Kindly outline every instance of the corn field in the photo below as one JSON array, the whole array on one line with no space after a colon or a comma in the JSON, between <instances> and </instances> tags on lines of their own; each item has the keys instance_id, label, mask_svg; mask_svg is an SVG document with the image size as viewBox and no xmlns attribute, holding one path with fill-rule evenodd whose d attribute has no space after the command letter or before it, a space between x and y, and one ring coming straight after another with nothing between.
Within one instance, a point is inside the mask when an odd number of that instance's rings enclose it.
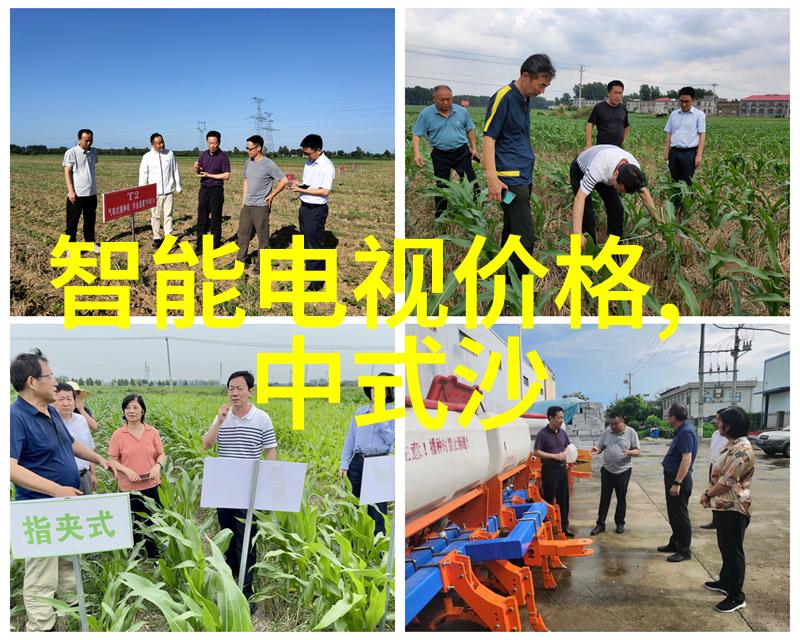
<instances>
[{"instance_id":1,"label":"corn field","mask_svg":"<svg viewBox=\"0 0 800 640\"><path fill-rule=\"evenodd\" d=\"M262 407L270 414L277 433L278 459L308 463L303 505L298 513L256 512L253 533L258 552L254 573L254 601L260 605L253 617L223 557L231 531L219 532L215 510L199 509L204 451L200 440L226 397L222 388L186 387L178 389L154 388L94 387L87 402L100 426L93 435L99 452L105 456L112 432L122 424L120 401L129 392L141 393L147 404L146 422L158 428L168 457L159 491L162 507L153 504L154 514L143 531L154 539L162 555L157 562L147 559L141 543L130 549L80 557L91 631L375 631L384 612L387 593L390 599L387 629L394 628L393 584L385 578L385 560L389 544L387 536L373 537L374 523L338 477L341 447L355 409L365 400L361 388L342 388L342 404L332 406L320 400L306 401L305 431L292 431L290 402L277 399ZM25 613L22 597L23 561L11 561L11 630L24 629ZM55 600L53 604L61 615L58 630L79 630L78 607ZM98 493L117 491L112 475L98 468Z\"/></svg>"},{"instance_id":2,"label":"corn field","mask_svg":"<svg viewBox=\"0 0 800 640\"><path fill-rule=\"evenodd\" d=\"M625 209L625 239L643 247L643 254L632 276L651 288L645 299L645 313L657 314L663 303L676 303L683 315L788 315L789 309L789 120L734 117L708 117L705 153L691 187L672 182L664 156L664 118L631 114L631 129L625 147L641 164L662 219L656 225L636 196L622 196ZM449 305L451 316L464 313L463 290L452 274L475 235L487 236L478 265L484 265L499 252L503 217L499 205L488 200L482 167L474 165L482 192L476 199L468 182L459 183L454 173L449 184L437 188L428 155L423 169L414 165L410 133L421 107L407 107L406 190L406 233L408 238L442 237L445 242L445 293L430 301L431 314L439 303ZM537 238L533 256L551 270L536 286L536 315L568 315L568 304L559 310L553 302L565 280L565 271L555 265L555 254L567 254L573 196L569 178L569 164L585 146L586 115L532 111L531 135L536 161L531 207ZM519 283L513 272L509 277L505 314L519 315L521 307ZM597 194L593 194L601 244L606 234L604 208ZM479 294L480 312L485 312L494 295L491 282L485 282ZM433 195L448 198L448 212L435 221ZM469 108L480 138L485 109ZM596 314L597 302L584 293L583 314ZM586 271L595 284L609 274ZM586 252L597 254L600 249L589 240ZM677 204L681 203L684 213L676 215ZM617 313L627 313L625 304Z\"/></svg>"}]
</instances>

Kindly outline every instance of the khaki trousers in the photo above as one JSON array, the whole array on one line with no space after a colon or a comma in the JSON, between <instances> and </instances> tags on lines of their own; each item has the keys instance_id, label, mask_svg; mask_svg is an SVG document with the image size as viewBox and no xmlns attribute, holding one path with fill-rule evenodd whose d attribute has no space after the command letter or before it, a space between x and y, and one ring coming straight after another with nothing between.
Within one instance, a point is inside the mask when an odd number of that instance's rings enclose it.
<instances>
[{"instance_id":1,"label":"khaki trousers","mask_svg":"<svg viewBox=\"0 0 800 640\"><path fill-rule=\"evenodd\" d=\"M75 600L76 586L72 557L49 557L47 558L30 558L25 560L25 571L23 587L23 597L27 616L26 631L49 631L54 627L56 620L55 611L51 605L40 600L37 596L52 598L57 594L61 596L69 595L69 601Z\"/></svg>"},{"instance_id":2,"label":"khaki trousers","mask_svg":"<svg viewBox=\"0 0 800 640\"><path fill-rule=\"evenodd\" d=\"M161 217L163 212L164 222L163 227L165 235L172 235L173 223L172 217L173 211L173 193L158 195L156 205L151 211L151 224L154 240L161 239L160 231L161 223Z\"/></svg>"}]
</instances>

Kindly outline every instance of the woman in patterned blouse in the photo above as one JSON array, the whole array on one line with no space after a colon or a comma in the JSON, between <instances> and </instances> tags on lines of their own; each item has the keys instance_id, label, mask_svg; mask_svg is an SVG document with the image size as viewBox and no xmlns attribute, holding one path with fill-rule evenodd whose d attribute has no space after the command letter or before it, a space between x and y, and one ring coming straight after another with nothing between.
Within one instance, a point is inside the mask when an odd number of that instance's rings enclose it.
<instances>
[{"instance_id":1,"label":"woman in patterned blouse","mask_svg":"<svg viewBox=\"0 0 800 640\"><path fill-rule=\"evenodd\" d=\"M713 509L713 519L716 526L718 546L722 557L722 565L718 581L707 581L704 586L708 589L725 594L726 598L715 606L716 612L729 613L746 606L745 595L742 589L745 575L745 557L743 547L744 534L750 520L750 487L754 471L755 458L747 434L749 430L749 421L745 411L736 405L722 410L719 414L720 431L727 439L727 443L716 461L709 486L703 493L700 500L702 507Z\"/></svg>"}]
</instances>

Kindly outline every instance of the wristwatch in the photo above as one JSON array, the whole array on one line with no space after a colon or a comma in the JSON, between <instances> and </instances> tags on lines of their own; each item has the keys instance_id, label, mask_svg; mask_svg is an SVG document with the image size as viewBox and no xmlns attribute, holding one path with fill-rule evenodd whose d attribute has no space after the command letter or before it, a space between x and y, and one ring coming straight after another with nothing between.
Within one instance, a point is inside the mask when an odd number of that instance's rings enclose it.
<instances>
[{"instance_id":1,"label":"wristwatch","mask_svg":"<svg viewBox=\"0 0 800 640\"><path fill-rule=\"evenodd\" d=\"M682 482L683 481L679 481L675 480L672 484L674 485L672 486L681 486Z\"/></svg>"}]
</instances>

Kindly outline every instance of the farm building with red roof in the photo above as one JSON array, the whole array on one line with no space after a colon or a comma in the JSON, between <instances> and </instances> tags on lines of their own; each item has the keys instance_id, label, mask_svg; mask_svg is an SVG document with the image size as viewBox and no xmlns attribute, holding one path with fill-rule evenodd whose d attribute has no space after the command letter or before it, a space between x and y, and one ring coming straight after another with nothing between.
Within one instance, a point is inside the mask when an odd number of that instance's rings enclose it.
<instances>
[{"instance_id":1,"label":"farm building with red roof","mask_svg":"<svg viewBox=\"0 0 800 640\"><path fill-rule=\"evenodd\" d=\"M790 94L762 94L760 95L752 95L742 99L740 105L740 114L743 116L760 117L788 117L790 109Z\"/></svg>"}]
</instances>

